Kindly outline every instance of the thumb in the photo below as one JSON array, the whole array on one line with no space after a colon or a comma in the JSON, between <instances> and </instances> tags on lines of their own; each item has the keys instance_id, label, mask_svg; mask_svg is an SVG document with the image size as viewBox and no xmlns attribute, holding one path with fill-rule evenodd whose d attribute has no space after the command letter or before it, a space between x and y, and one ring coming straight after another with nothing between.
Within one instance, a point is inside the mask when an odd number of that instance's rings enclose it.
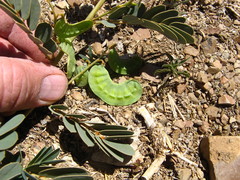
<instances>
[{"instance_id":1,"label":"thumb","mask_svg":"<svg viewBox=\"0 0 240 180\"><path fill-rule=\"evenodd\" d=\"M56 101L62 98L66 92L67 86L67 80L63 72L57 68L53 66L44 64L45 63L34 62L29 60L17 58L0 57L0 112L7 112L20 110L37 107L51 104Z\"/></svg>"}]
</instances>

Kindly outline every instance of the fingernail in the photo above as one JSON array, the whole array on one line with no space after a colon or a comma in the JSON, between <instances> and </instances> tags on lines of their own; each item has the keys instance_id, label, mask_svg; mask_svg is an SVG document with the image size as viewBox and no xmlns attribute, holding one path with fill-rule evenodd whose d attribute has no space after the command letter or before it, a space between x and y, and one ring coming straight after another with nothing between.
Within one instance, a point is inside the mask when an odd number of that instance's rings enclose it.
<instances>
[{"instance_id":1,"label":"fingernail","mask_svg":"<svg viewBox=\"0 0 240 180\"><path fill-rule=\"evenodd\" d=\"M61 75L50 75L46 77L45 77L42 82L40 90L39 97L42 101L56 101L62 98L64 95L66 91L67 87L67 80L65 76Z\"/></svg>"}]
</instances>

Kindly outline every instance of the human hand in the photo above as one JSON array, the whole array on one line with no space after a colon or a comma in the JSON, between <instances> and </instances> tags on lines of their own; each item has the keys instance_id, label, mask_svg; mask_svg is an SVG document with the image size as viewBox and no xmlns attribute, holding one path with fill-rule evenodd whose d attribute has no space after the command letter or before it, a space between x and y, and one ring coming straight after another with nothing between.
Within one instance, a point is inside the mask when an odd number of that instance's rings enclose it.
<instances>
[{"instance_id":1,"label":"human hand","mask_svg":"<svg viewBox=\"0 0 240 180\"><path fill-rule=\"evenodd\" d=\"M38 47L19 26L15 23L11 17L7 15L4 11L0 9L0 113L12 112L25 109L52 104L54 102L62 98L66 91L67 87L67 79L63 72L57 68L51 65L49 61L39 49Z\"/></svg>"}]
</instances>

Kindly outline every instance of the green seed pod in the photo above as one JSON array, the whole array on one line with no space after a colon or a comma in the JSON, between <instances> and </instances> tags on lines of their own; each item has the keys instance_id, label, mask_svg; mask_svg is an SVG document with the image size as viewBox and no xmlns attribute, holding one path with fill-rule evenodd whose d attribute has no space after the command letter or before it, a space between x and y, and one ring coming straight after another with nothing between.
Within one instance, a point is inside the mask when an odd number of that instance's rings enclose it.
<instances>
[{"instance_id":1,"label":"green seed pod","mask_svg":"<svg viewBox=\"0 0 240 180\"><path fill-rule=\"evenodd\" d=\"M90 88L94 93L96 95L109 105L116 105L121 106L128 105L132 104L138 100L139 100L142 94L142 88L140 84L137 81L133 80L128 80L122 83L118 84L113 82L110 77L108 71L102 66L100 65L96 65L91 68L88 78Z\"/></svg>"}]
</instances>

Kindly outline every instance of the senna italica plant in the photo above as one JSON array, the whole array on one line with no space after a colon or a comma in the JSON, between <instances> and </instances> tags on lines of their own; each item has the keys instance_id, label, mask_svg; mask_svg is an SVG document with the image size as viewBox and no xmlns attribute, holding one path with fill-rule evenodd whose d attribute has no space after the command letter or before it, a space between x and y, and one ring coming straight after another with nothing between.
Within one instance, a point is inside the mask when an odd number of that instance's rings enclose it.
<instances>
[{"instance_id":1,"label":"senna italica plant","mask_svg":"<svg viewBox=\"0 0 240 180\"><path fill-rule=\"evenodd\" d=\"M57 16L52 8L52 12L54 15L53 24L43 23L38 24L40 13L40 5L38 0L6 0L0 2L0 8L10 15L16 22L28 35L37 45L47 58L51 60L52 64L57 64L65 53L67 56L67 76L69 80L69 84L75 83L76 85L83 86L87 84L97 96L110 105L127 105L132 104L138 100L142 94L142 87L136 80L129 80L120 84L114 83L110 77L106 67L107 63L113 71L122 75L128 75L140 68L142 64L141 58L137 56L132 57L127 61L123 61L114 48L110 49L109 53L98 57L91 57L88 61L84 61L85 66L77 66L73 41L75 38L89 30L96 24L102 24L107 27L112 28L119 24L135 25L147 28L160 32L170 39L180 43L194 43L193 35L194 31L191 27L185 24L186 18L180 17L178 11L171 9L164 5L160 5L147 9L144 4L140 1L136 3L132 0L114 7L108 11L98 16L96 15L98 11L104 4L106 0L100 0L85 20L72 24L67 22L65 15ZM55 106L50 106L50 110L55 114L59 115L68 130L73 133L78 133L85 144L90 147L96 145L104 152L108 155L120 161L124 161L123 155L131 156L134 152L129 145L118 142L117 140L128 139L133 136L133 132L129 131L126 127L110 125L103 123L98 124L82 120L83 116L79 115L70 115L65 113L66 107L60 105ZM46 0L51 8L53 6L50 0ZM57 49L61 49L57 55L54 53ZM0 157L3 157L3 152L0 150ZM32 30L36 30L33 35Z\"/></svg>"}]
</instances>

